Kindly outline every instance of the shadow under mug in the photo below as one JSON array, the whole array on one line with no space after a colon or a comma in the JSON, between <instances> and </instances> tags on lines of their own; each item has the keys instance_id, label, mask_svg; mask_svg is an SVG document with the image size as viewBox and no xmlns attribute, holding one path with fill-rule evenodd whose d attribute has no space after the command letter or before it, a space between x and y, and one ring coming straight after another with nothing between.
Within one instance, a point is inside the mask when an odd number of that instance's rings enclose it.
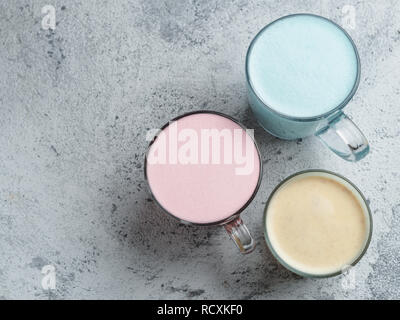
<instances>
[{"instance_id":1,"label":"shadow under mug","mask_svg":"<svg viewBox=\"0 0 400 320\"><path fill-rule=\"evenodd\" d=\"M264 238L269 249L277 260L281 264L287 269L303 277L316 278L326 278L336 276L344 273L349 270L349 267L353 267L359 262L366 252L369 246L371 240L373 225L371 212L367 201L359 189L348 179L336 173L327 170L319 169L311 169L300 171L291 175L278 184L271 193L265 206L263 218ZM277 252L271 242L267 226L267 216L270 203L273 197L285 184L302 175L304 176L311 175L324 176L335 180L349 189L359 202L364 212L367 224L366 238L361 251L353 260L349 265L338 271L324 274L313 274L304 272L297 269L286 262Z\"/></svg>"},{"instance_id":2,"label":"shadow under mug","mask_svg":"<svg viewBox=\"0 0 400 320\"><path fill-rule=\"evenodd\" d=\"M341 27L332 21L326 18L311 14L294 14L279 18L266 26L258 33L252 41L248 49L246 59L246 75L248 99L251 108L260 125L269 133L281 139L290 140L302 138L314 135L318 137L329 149L342 158L348 161L358 161L367 155L369 151L369 145L367 140L360 130L342 111L354 95L358 87L360 79L360 58L356 47L353 41L347 32ZM280 113L262 101L255 91L253 87L249 70L249 61L253 47L265 30L273 24L283 19L299 15L316 17L321 18L337 26L346 36L352 45L357 59L357 75L352 89L346 98L336 107L324 114L313 117L294 117Z\"/></svg>"},{"instance_id":3,"label":"shadow under mug","mask_svg":"<svg viewBox=\"0 0 400 320\"><path fill-rule=\"evenodd\" d=\"M223 226L242 254L246 254L252 252L255 248L256 244L249 231L240 216L240 214L253 200L260 186L262 177L262 161L259 149L254 137L250 136L257 151L260 166L258 180L255 188L251 196L247 201L240 209L230 216L222 220L209 223L196 223L179 218L164 208L157 199L151 189L147 173L147 160L151 146L157 138L157 134L150 143L146 152L144 163L144 176L153 199L163 211L181 223L193 226ZM226 118L234 122L244 130L248 129L245 126L235 119L225 114L219 112L206 110L198 110L200 111L189 112L172 119L168 123L161 127L159 133L169 126L170 123L187 116L201 113L218 115Z\"/></svg>"}]
</instances>

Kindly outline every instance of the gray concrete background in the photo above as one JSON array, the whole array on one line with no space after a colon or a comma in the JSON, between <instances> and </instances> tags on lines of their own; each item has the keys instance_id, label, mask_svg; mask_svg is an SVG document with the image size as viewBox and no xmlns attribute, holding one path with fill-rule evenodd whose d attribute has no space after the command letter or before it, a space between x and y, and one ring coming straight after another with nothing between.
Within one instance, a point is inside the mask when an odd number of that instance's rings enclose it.
<instances>
[{"instance_id":1,"label":"gray concrete background","mask_svg":"<svg viewBox=\"0 0 400 320\"><path fill-rule=\"evenodd\" d=\"M400 132L399 90L400 74L400 1L246 1L166 1L148 0L116 1L10 1L0 0L0 298L57 299L87 298L245 299L313 299L350 298L361 299L400 298L400 184L399 180ZM368 137L372 150L366 159L356 164L344 162L326 149L314 138L291 142L278 140L263 132L255 122L248 108L245 92L244 59L249 42L259 29L272 20L289 13L310 12L325 16L343 25L343 5L354 5L356 17L355 29L347 28L359 48L362 64L362 77L358 92L346 110ZM150 198L143 177L143 157L147 144L144 137L148 128L158 127L181 113L198 109L218 110L235 117L255 129L265 166L262 184L256 197L243 216L257 241L257 250L248 256L241 256L222 228L200 228L183 226L164 215ZM324 168L341 173L357 184L369 200L374 220L374 233L368 252L354 270L355 286L346 286L343 277L324 279L303 279L288 272L275 261L264 244L262 229L262 211L269 194L277 183L290 174L306 168ZM56 290L46 291L41 287L41 268L48 263L56 268ZM41 29L42 7L46 4L55 5L57 26L54 31Z\"/></svg>"}]
</instances>

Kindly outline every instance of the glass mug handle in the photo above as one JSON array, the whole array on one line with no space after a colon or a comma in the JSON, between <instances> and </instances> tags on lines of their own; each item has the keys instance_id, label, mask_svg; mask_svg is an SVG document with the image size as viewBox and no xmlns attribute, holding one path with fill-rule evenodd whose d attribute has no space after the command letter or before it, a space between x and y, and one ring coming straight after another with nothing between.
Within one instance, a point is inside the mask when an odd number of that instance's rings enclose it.
<instances>
[{"instance_id":1,"label":"glass mug handle","mask_svg":"<svg viewBox=\"0 0 400 320\"><path fill-rule=\"evenodd\" d=\"M224 225L227 232L238 248L242 254L246 254L252 252L255 247L255 242L250 233L248 229L239 216L230 222Z\"/></svg>"},{"instance_id":2,"label":"glass mug handle","mask_svg":"<svg viewBox=\"0 0 400 320\"><path fill-rule=\"evenodd\" d=\"M355 162L365 157L369 151L369 145L367 140L360 130L341 110L334 118L329 121L328 126L318 131L315 135L320 138L323 143L336 154L346 160Z\"/></svg>"}]
</instances>

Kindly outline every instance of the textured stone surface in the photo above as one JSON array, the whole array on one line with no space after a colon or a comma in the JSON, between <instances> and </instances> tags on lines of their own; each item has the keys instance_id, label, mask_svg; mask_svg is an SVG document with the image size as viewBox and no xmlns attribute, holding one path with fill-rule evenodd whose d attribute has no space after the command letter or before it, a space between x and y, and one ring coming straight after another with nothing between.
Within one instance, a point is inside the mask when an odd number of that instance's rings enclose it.
<instances>
[{"instance_id":1,"label":"textured stone surface","mask_svg":"<svg viewBox=\"0 0 400 320\"><path fill-rule=\"evenodd\" d=\"M243 1L172 1L144 0L126 1L56 1L56 30L43 30L41 9L48 1L20 1L0 1L0 298L60 299L83 298L130 298L209 299L354 298L359 299L400 298L400 170L400 108L400 1ZM356 16L356 27L348 30L358 47L362 62L362 77L358 92L346 110L368 137L372 148L371 153L360 164L346 163L327 150L314 138L297 141L280 141L263 132L253 119L246 101L244 69L245 53L251 39L262 26L283 15L299 12L310 12L323 15L343 25L342 7L353 4ZM257 196L243 215L258 244L256 251L246 257L240 255L222 228L200 228L183 226L164 215L150 198L143 176L143 157L147 144L145 137L147 129L158 127L180 113L198 109L210 109L228 113L255 130L265 166L262 184ZM303 279L288 272L275 261L264 244L262 229L262 211L268 196L275 185L289 174L308 168L324 168L341 173L357 184L369 200L374 220L374 232L369 251L353 271L354 285L346 285L344 276L326 279ZM48 263L56 267L56 290L43 291L41 268Z\"/></svg>"}]
</instances>

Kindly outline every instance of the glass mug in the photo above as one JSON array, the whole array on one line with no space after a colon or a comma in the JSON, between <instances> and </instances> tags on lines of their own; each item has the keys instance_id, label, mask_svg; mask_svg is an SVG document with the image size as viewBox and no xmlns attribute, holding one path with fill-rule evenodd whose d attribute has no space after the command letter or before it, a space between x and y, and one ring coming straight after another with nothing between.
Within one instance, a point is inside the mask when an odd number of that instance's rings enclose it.
<instances>
[{"instance_id":1,"label":"glass mug","mask_svg":"<svg viewBox=\"0 0 400 320\"><path fill-rule=\"evenodd\" d=\"M322 278L334 276L344 273L359 262L367 250L372 236L372 218L369 206L361 192L352 182L340 175L329 171L318 169L311 169L296 173L283 180L271 193L265 207L263 221L265 241L275 258L287 269L301 276L306 277Z\"/></svg>"},{"instance_id":2,"label":"glass mug","mask_svg":"<svg viewBox=\"0 0 400 320\"><path fill-rule=\"evenodd\" d=\"M246 59L246 72L248 99L252 110L261 126L269 133L279 138L289 140L315 135L333 152L348 161L359 161L369 152L368 142L361 131L342 111L356 92L360 79L360 60L355 44L345 30L330 20L311 14L295 14L283 17L267 25L253 39L248 49Z\"/></svg>"},{"instance_id":3,"label":"glass mug","mask_svg":"<svg viewBox=\"0 0 400 320\"><path fill-rule=\"evenodd\" d=\"M250 203L257 192L260 185L262 174L262 163L258 147L252 134L249 134L244 126L236 120L222 113L211 111L197 111L184 114L175 118L163 126L150 143L145 157L144 174L151 193L157 204L168 214L186 225L207 226L222 225L242 253L250 253L255 247L255 243L249 231L241 219L240 214ZM241 172L235 156L243 156L244 150L246 155L240 159ZM190 147L193 155L198 155L188 159L187 157ZM216 154L222 150L227 151L222 157ZM229 149L234 157L229 161ZM224 139L222 145L220 140L213 139ZM248 168L246 173L243 164ZM205 133L210 134L207 138Z\"/></svg>"}]
</instances>

